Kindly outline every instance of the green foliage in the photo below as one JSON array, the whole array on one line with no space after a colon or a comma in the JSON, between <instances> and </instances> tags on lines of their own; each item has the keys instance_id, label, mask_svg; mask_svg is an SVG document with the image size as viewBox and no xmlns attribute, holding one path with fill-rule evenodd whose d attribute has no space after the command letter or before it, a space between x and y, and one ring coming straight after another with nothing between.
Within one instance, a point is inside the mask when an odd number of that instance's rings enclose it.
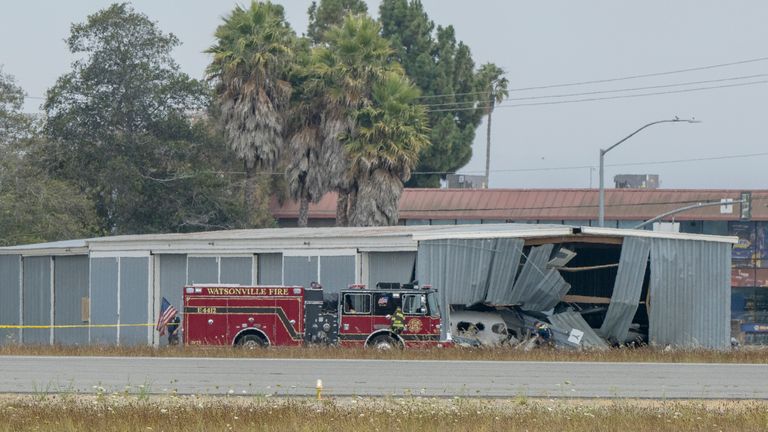
<instances>
[{"instance_id":1,"label":"green foliage","mask_svg":"<svg viewBox=\"0 0 768 432\"><path fill-rule=\"evenodd\" d=\"M136 12L127 4L114 4L88 17L86 22L73 25L67 43L70 51L79 58L72 65L72 71L62 76L48 92L44 107L47 115L45 131L49 139L38 146L35 153L48 173L56 178L72 182L95 203L101 229L112 234L125 233L178 231L238 225L238 212L230 197L237 191L217 177L201 173L228 169L227 158L232 156L217 145L203 126L193 127L189 112L201 112L208 102L210 92L205 85L182 74L171 56L171 50L180 43L174 35L164 33L146 16Z\"/></svg>"},{"instance_id":2,"label":"green foliage","mask_svg":"<svg viewBox=\"0 0 768 432\"><path fill-rule=\"evenodd\" d=\"M317 45L325 40L325 32L333 26L339 26L347 15L358 15L367 13L367 4L362 0L321 0L319 6L316 1L313 1L308 11L309 20L307 32L307 36Z\"/></svg>"},{"instance_id":3,"label":"green foliage","mask_svg":"<svg viewBox=\"0 0 768 432\"><path fill-rule=\"evenodd\" d=\"M32 163L33 159L29 156L30 150L36 143L36 126L29 117L20 112L24 99L24 91L15 84L13 77L0 73L0 245L5 246L18 244L49 241L90 236L96 232L96 217L93 204L70 183L52 178L38 168Z\"/></svg>"},{"instance_id":4,"label":"green foliage","mask_svg":"<svg viewBox=\"0 0 768 432\"><path fill-rule=\"evenodd\" d=\"M30 121L21 111L24 100L24 93L22 89L15 84L15 79L11 76L3 73L0 66L0 144L5 145L10 142L21 138L27 133L30 125Z\"/></svg>"},{"instance_id":5,"label":"green foliage","mask_svg":"<svg viewBox=\"0 0 768 432\"><path fill-rule=\"evenodd\" d=\"M453 172L465 165L472 157L471 149L475 134L488 105L487 91L489 84L487 75L476 72L469 47L456 40L453 26L436 27L426 14L420 0L383 0L380 7L380 16L384 37L388 38L407 74L421 90L425 103L435 105L429 113L430 139L432 144L423 150L417 170L424 172ZM408 185L415 187L439 187L440 174L414 176Z\"/></svg>"},{"instance_id":6,"label":"green foliage","mask_svg":"<svg viewBox=\"0 0 768 432\"><path fill-rule=\"evenodd\" d=\"M284 131L291 91L290 72L294 58L295 34L286 21L282 6L266 2L262 3L253 1L248 9L237 6L217 29L215 34L217 41L207 52L213 54L213 60L207 71L209 79L215 81L215 97L219 112L219 120L225 132L228 145L245 163L245 200L246 218L251 226L262 226L261 216L256 215L263 206L263 197L259 190L257 175L259 169L273 169L277 164L285 144Z\"/></svg>"}]
</instances>

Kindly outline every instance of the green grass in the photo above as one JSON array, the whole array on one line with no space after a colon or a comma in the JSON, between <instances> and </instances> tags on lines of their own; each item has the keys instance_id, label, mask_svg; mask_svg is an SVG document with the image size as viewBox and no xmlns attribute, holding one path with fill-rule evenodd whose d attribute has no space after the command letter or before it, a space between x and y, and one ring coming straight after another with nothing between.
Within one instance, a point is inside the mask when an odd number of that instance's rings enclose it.
<instances>
[{"instance_id":1,"label":"green grass","mask_svg":"<svg viewBox=\"0 0 768 432\"><path fill-rule=\"evenodd\" d=\"M110 395L106 397L80 396L63 400L53 397L37 400L27 397L7 398L0 400L0 431L200 431L233 430L337 432L350 431L535 431L557 430L580 431L627 431L631 430L676 431L720 430L724 431L761 430L768 428L768 403L753 401L732 402L724 401L705 402L601 401L565 401L516 399L502 400L431 399L421 398L383 399L344 399L319 402L305 399L231 398L170 397L140 400L124 395Z\"/></svg>"},{"instance_id":2,"label":"green grass","mask_svg":"<svg viewBox=\"0 0 768 432\"><path fill-rule=\"evenodd\" d=\"M610 362L729 363L743 363L764 364L768 363L768 350L761 348L742 349L729 351L701 350L678 350L666 351L649 347L613 349L606 351L575 351L552 349L539 349L527 352L511 348L477 349L448 348L381 351L370 349L330 348L277 347L265 349L247 350L229 347L168 347L156 348L144 346L138 347L92 346L77 347L67 346L35 346L5 345L0 348L0 355L63 356L132 356L157 357L280 358L347 359L426 360L489 360L512 361L587 361Z\"/></svg>"}]
</instances>

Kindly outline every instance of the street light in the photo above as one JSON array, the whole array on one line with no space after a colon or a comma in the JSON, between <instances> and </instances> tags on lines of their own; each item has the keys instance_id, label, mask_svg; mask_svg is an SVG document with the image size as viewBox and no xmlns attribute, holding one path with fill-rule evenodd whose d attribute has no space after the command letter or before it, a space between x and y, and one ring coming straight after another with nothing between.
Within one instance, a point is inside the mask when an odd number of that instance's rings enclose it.
<instances>
[{"instance_id":1,"label":"street light","mask_svg":"<svg viewBox=\"0 0 768 432\"><path fill-rule=\"evenodd\" d=\"M694 123L698 123L700 122L692 118L693 119L680 119L676 117L674 119L660 120L649 123L641 127L608 148L606 149L600 149L599 154L599 226L604 228L605 206L604 170L604 158L605 154L644 129L657 124L664 123L675 123L679 122Z\"/></svg>"}]
</instances>

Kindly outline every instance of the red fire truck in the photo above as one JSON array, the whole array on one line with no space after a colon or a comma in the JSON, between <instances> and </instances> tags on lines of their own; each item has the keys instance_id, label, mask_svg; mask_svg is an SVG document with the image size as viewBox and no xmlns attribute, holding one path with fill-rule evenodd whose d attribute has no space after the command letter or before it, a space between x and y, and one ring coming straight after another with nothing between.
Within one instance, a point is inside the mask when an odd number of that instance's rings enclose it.
<instances>
[{"instance_id":1,"label":"red fire truck","mask_svg":"<svg viewBox=\"0 0 768 432\"><path fill-rule=\"evenodd\" d=\"M375 347L379 348L444 346L440 340L440 316L435 288L414 284L380 283L372 290L360 285L353 285L337 294L324 298L324 289L314 282L310 288L295 286L192 285L184 287L183 301L184 305L183 338L185 345L231 345L249 347L284 346L308 344ZM405 328L399 333L392 331L390 317L399 306L405 317Z\"/></svg>"}]
</instances>

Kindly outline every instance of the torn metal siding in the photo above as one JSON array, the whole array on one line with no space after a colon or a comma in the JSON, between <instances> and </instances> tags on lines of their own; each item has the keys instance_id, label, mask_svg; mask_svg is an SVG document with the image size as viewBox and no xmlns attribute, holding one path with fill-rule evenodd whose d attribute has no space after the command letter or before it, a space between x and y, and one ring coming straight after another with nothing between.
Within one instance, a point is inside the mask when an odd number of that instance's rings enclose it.
<instances>
[{"instance_id":1,"label":"torn metal siding","mask_svg":"<svg viewBox=\"0 0 768 432\"><path fill-rule=\"evenodd\" d=\"M549 316L549 320L555 329L569 333L571 329L577 329L583 332L584 334L581 340L581 346L586 348L599 349L609 349L608 345L589 325L580 314L572 310L560 313Z\"/></svg>"},{"instance_id":2,"label":"torn metal siding","mask_svg":"<svg viewBox=\"0 0 768 432\"><path fill-rule=\"evenodd\" d=\"M504 305L513 304L512 299L512 288L519 265L522 253L524 243L524 239L498 238L496 242L494 255L488 281L488 287L484 302L496 305Z\"/></svg>"},{"instance_id":3,"label":"torn metal siding","mask_svg":"<svg viewBox=\"0 0 768 432\"><path fill-rule=\"evenodd\" d=\"M554 269L548 269L542 279L527 294L522 300L520 304L522 309L532 311L545 311L554 308L561 300L565 294L569 291L571 286L563 279L558 270Z\"/></svg>"},{"instance_id":4,"label":"torn metal siding","mask_svg":"<svg viewBox=\"0 0 768 432\"><path fill-rule=\"evenodd\" d=\"M540 246L531 248L521 271L516 280L509 298L511 304L522 304L530 301L536 287L547 274L546 265L550 258L553 248L553 244L547 244Z\"/></svg>"},{"instance_id":5,"label":"torn metal siding","mask_svg":"<svg viewBox=\"0 0 768 432\"><path fill-rule=\"evenodd\" d=\"M494 239L476 239L472 240L451 239L447 240L433 240L425 241L420 244L418 255L418 278L421 283L432 284L450 304L465 304L470 305L484 301L494 243Z\"/></svg>"},{"instance_id":6,"label":"torn metal siding","mask_svg":"<svg viewBox=\"0 0 768 432\"><path fill-rule=\"evenodd\" d=\"M652 239L651 248L651 277L650 284L649 339L651 344L687 347L699 347L725 349L730 346L730 313L731 307L730 270L731 246L725 243L662 239Z\"/></svg>"},{"instance_id":7,"label":"torn metal siding","mask_svg":"<svg viewBox=\"0 0 768 432\"><path fill-rule=\"evenodd\" d=\"M443 319L449 321L449 304L471 304L484 302L494 242L494 239L474 239L470 240L454 239L445 240L427 240L419 242L417 261L417 278L423 284L430 284L437 287ZM446 337L449 326L441 326L442 338Z\"/></svg>"},{"instance_id":8,"label":"torn metal siding","mask_svg":"<svg viewBox=\"0 0 768 432\"><path fill-rule=\"evenodd\" d=\"M605 337L616 342L621 343L626 339L630 326L637 310L642 292L642 287L651 247L651 240L647 238L635 237L627 237L623 242L618 270L609 306L603 323L599 332Z\"/></svg>"}]
</instances>

